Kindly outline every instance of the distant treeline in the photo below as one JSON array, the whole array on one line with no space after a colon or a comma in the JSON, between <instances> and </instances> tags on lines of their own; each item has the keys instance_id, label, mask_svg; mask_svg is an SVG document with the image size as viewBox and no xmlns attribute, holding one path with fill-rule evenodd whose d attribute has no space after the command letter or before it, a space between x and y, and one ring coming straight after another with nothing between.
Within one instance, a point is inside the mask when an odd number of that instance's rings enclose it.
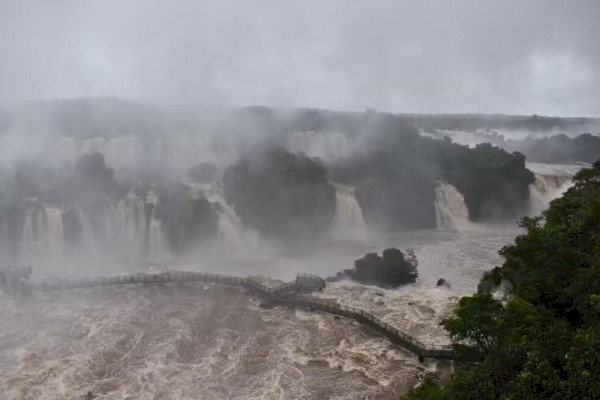
<instances>
[{"instance_id":1,"label":"distant treeline","mask_svg":"<svg viewBox=\"0 0 600 400\"><path fill-rule=\"evenodd\" d=\"M229 128L225 121L237 120L249 131L259 126L278 134L297 130L330 131L340 131L350 135L362 133L371 125L392 116L403 123L428 132L439 130L456 130L469 132L495 130L543 132L547 131L579 133L588 132L600 132L600 118L567 118L533 115L529 116L482 114L393 114L367 109L363 112L348 112L312 109L278 109L261 106L208 108L164 106L111 98L83 98L23 103L17 106L0 109L0 134L16 128L25 131L52 131L75 137L109 137L127 134L141 134L147 136L174 131L196 131L207 128L206 120L221 117L222 129Z\"/></svg>"},{"instance_id":2,"label":"distant treeline","mask_svg":"<svg viewBox=\"0 0 600 400\"><path fill-rule=\"evenodd\" d=\"M510 152L518 151L526 156L528 161L544 163L575 163L577 162L592 163L597 159L600 154L600 136L588 133L584 133L575 137L570 137L563 134L546 137L536 137L530 136L523 139L506 139L502 135L494 134L478 134L475 138L480 141L485 141L502 148Z\"/></svg>"}]
</instances>

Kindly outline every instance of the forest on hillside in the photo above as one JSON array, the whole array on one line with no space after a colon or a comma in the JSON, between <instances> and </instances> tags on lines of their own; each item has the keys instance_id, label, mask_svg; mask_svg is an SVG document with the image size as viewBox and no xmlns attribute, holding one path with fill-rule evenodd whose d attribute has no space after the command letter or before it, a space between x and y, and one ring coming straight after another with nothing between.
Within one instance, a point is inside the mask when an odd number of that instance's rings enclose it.
<instances>
[{"instance_id":1,"label":"forest on hillside","mask_svg":"<svg viewBox=\"0 0 600 400\"><path fill-rule=\"evenodd\" d=\"M581 170L574 178L574 185L561 197L552 202L550 208L541 215L533 218L524 218L521 223L526 232L499 252L505 259L504 264L485 275L476 295L461 298L454 315L443 322L453 341L459 356L455 373L449 381L441 383L429 376L405 398L429 400L454 399L594 399L600 397L600 248L600 162L595 162L593 167ZM483 355L480 362L460 362L460 351L474 346ZM502 299L495 295L500 288L508 288L506 297Z\"/></svg>"}]
</instances>

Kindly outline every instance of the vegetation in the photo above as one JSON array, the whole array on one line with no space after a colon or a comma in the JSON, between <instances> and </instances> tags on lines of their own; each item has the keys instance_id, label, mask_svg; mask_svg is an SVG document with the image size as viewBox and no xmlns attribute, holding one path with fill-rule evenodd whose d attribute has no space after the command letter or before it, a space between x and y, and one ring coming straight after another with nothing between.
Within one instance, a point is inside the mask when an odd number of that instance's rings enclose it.
<instances>
[{"instance_id":1,"label":"vegetation","mask_svg":"<svg viewBox=\"0 0 600 400\"><path fill-rule=\"evenodd\" d=\"M574 186L560 198L552 202L550 208L539 217L522 219L522 224L526 232L500 251L506 260L503 266L486 275L478 293L461 299L454 316L443 322L459 352L467 345L476 347L483 356L482 362L459 363L452 379L442 386L431 377L408 395L406 399L600 399L600 286L600 162L591 168L582 170L574 177ZM510 297L502 303L485 290L497 286L503 280L510 283Z\"/></svg>"},{"instance_id":2,"label":"vegetation","mask_svg":"<svg viewBox=\"0 0 600 400\"><path fill-rule=\"evenodd\" d=\"M257 229L265 236L280 240L286 244L295 244L317 239L329 230L335 213L335 189L329 182L325 167L320 163L305 156L292 154L280 148L273 148L246 155L237 163L226 170L223 177L224 190L227 201L234 206L245 225Z\"/></svg>"},{"instance_id":3,"label":"vegetation","mask_svg":"<svg viewBox=\"0 0 600 400\"><path fill-rule=\"evenodd\" d=\"M332 278L328 278L328 281L333 281L348 278L367 285L374 285L385 288L394 288L406 284L415 282L418 277L417 267L418 263L416 257L412 251L405 253L395 248L389 248L383 251L382 258L376 253L368 253L362 258L355 261L355 268L342 271Z\"/></svg>"},{"instance_id":4,"label":"vegetation","mask_svg":"<svg viewBox=\"0 0 600 400\"><path fill-rule=\"evenodd\" d=\"M364 151L351 159L341 161L333 166L332 173L334 180L355 186L358 200L369 222L386 229L432 228L436 226L434 203L436 181L445 181L456 187L464 196L471 220L476 221L515 216L523 211L528 203L529 196L528 185L534 182L534 175L525 168L525 157L519 153L510 154L499 148L486 144L480 145L473 149L450 142L422 137L414 127L404 125L393 117L388 117L388 123L376 129L379 134Z\"/></svg>"},{"instance_id":5,"label":"vegetation","mask_svg":"<svg viewBox=\"0 0 600 400\"><path fill-rule=\"evenodd\" d=\"M193 197L186 185L174 184L165 191L160 197L155 213L156 217L164 222L166 235L171 249L176 252L182 252L207 239L216 237L218 220L217 216L213 210L209 201L203 196L197 197Z\"/></svg>"},{"instance_id":6,"label":"vegetation","mask_svg":"<svg viewBox=\"0 0 600 400\"><path fill-rule=\"evenodd\" d=\"M532 162L549 163L571 163L578 162L593 163L600 152L600 137L589 133L584 133L575 137L570 137L563 134L546 137L535 137L531 136L523 139L505 139L502 135L494 134L481 133L474 135L477 140L489 142L510 152L517 151L526 155L528 161Z\"/></svg>"}]
</instances>

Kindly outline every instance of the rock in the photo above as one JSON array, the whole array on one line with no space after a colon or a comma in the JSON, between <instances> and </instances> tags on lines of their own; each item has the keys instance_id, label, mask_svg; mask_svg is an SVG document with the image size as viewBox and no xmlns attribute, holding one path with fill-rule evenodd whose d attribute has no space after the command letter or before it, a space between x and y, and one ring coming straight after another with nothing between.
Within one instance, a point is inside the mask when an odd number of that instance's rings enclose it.
<instances>
[{"instance_id":1,"label":"rock","mask_svg":"<svg viewBox=\"0 0 600 400\"><path fill-rule=\"evenodd\" d=\"M446 288L450 289L450 284L443 278L439 278L436 285L438 287L446 287Z\"/></svg>"},{"instance_id":2,"label":"rock","mask_svg":"<svg viewBox=\"0 0 600 400\"><path fill-rule=\"evenodd\" d=\"M264 309L272 309L275 307L275 303L271 301L265 300L260 303L259 306L260 307Z\"/></svg>"}]
</instances>

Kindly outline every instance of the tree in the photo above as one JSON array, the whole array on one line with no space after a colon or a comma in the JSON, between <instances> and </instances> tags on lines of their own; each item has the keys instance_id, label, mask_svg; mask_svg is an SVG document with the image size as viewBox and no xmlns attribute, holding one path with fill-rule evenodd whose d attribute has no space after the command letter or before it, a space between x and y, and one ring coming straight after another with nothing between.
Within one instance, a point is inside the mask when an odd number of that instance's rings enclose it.
<instances>
[{"instance_id":1,"label":"tree","mask_svg":"<svg viewBox=\"0 0 600 400\"><path fill-rule=\"evenodd\" d=\"M464 297L459 300L458 307L455 315L443 321L443 325L449 333L452 340L456 343L466 345L475 345L478 351L484 354L488 354L497 340L498 321L501 316L504 309L501 303L493 298L489 293L479 293L470 297Z\"/></svg>"},{"instance_id":2,"label":"tree","mask_svg":"<svg viewBox=\"0 0 600 400\"><path fill-rule=\"evenodd\" d=\"M395 248L389 248L383 251L383 258L376 253L368 253L362 258L355 261L355 268L351 275L351 278L364 284L373 284L381 287L390 288L394 288L406 284L415 282L418 277L417 267L418 263L413 251L408 251L406 255L401 251Z\"/></svg>"},{"instance_id":3,"label":"tree","mask_svg":"<svg viewBox=\"0 0 600 400\"><path fill-rule=\"evenodd\" d=\"M228 202L234 206L245 225L257 229L265 236L289 245L295 245L317 240L330 230L335 212L335 189L329 181L326 169L320 162L303 155L292 154L281 148L271 148L245 154L237 163L226 170L223 177L225 196Z\"/></svg>"},{"instance_id":4,"label":"tree","mask_svg":"<svg viewBox=\"0 0 600 400\"><path fill-rule=\"evenodd\" d=\"M475 345L485 356L480 362L460 364L451 380L442 387L430 386L427 393L417 389L410 393L411 398L434 398L445 395L453 399L567 399L600 398L600 275L599 262L600 250L600 162L595 162L593 167L581 170L574 178L574 186L560 198L552 202L549 209L542 216L522 219L521 224L526 232L515 239L515 243L505 247L499 253L505 257L505 264L485 276L477 295L460 299L455 315L443 322L457 348L465 344ZM487 293L503 280L511 282L511 295L504 306Z\"/></svg>"}]
</instances>

